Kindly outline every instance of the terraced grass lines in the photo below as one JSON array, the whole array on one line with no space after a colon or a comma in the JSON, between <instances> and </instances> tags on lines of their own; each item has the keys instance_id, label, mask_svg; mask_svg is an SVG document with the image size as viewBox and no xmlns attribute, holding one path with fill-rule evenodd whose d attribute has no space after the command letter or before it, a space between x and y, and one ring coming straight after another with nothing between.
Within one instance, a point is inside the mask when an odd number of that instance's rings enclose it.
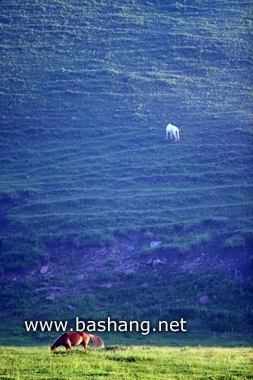
<instances>
[{"instance_id":1,"label":"terraced grass lines","mask_svg":"<svg viewBox=\"0 0 253 380\"><path fill-rule=\"evenodd\" d=\"M3 101L2 134L1 197L8 221L8 228L0 232L4 242L16 236L40 237L42 243L48 243L47 237L65 234L72 241L81 234L113 236L114 232L143 229L165 230L177 223L199 225L203 219L224 218L229 221L224 238L233 235L244 219L245 230L250 229L252 201L251 194L252 181L251 84L249 76L252 61L250 51L250 2L180 3L174 1L170 4L134 1L130 3L109 2L69 3L62 1L52 4L39 4L26 0L19 9L18 4L4 2L2 21L3 36L2 97ZM165 125L170 121L178 125L181 131L181 142L176 144L165 141ZM199 230L200 235L206 231Z\"/></svg>"}]
</instances>

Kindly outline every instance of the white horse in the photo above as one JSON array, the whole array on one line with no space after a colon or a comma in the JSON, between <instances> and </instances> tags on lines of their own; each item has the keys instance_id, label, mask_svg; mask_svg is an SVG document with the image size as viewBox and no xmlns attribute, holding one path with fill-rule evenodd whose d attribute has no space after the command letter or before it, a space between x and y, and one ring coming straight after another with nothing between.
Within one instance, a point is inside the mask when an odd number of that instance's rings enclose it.
<instances>
[{"instance_id":1,"label":"white horse","mask_svg":"<svg viewBox=\"0 0 253 380\"><path fill-rule=\"evenodd\" d=\"M170 136L172 140L172 136L173 134L175 138L175 142L179 140L180 140L179 129L175 126L173 126L173 125L169 123L166 128L166 141L168 138L168 136L170 132Z\"/></svg>"}]
</instances>

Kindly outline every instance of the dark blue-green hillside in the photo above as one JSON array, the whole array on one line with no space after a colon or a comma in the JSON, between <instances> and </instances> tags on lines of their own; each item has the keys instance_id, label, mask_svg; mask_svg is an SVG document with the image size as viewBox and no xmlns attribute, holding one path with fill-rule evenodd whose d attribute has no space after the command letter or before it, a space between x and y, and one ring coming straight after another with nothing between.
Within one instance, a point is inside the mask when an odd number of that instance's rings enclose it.
<instances>
[{"instance_id":1,"label":"dark blue-green hillside","mask_svg":"<svg viewBox=\"0 0 253 380\"><path fill-rule=\"evenodd\" d=\"M162 240L166 245L183 252L204 243L219 249L226 247L245 247L252 243L252 77L252 1L246 1L126 1L29 1L3 1L1 5L1 154L1 270L11 269L42 260L42 246L58 242L85 244L112 241L116 233L126 234L130 231L143 231ZM168 122L179 126L181 134L181 142L165 141L165 128Z\"/></svg>"}]
</instances>

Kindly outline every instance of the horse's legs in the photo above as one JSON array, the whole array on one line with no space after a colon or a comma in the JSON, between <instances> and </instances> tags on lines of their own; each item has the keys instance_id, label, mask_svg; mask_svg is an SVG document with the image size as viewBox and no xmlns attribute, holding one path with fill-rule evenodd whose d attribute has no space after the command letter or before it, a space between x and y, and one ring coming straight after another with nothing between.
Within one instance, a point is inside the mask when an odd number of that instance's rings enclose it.
<instances>
[{"instance_id":1,"label":"horse's legs","mask_svg":"<svg viewBox=\"0 0 253 380\"><path fill-rule=\"evenodd\" d=\"M90 339L89 335L88 337L84 337L83 340L82 344L84 348L84 350L89 351L88 344Z\"/></svg>"},{"instance_id":2,"label":"horse's legs","mask_svg":"<svg viewBox=\"0 0 253 380\"><path fill-rule=\"evenodd\" d=\"M171 140L172 139L173 133L171 131L170 136Z\"/></svg>"},{"instance_id":3,"label":"horse's legs","mask_svg":"<svg viewBox=\"0 0 253 380\"><path fill-rule=\"evenodd\" d=\"M71 348L71 344L69 340L70 339L68 339L65 344L64 347L65 345L66 350L72 349Z\"/></svg>"}]
</instances>

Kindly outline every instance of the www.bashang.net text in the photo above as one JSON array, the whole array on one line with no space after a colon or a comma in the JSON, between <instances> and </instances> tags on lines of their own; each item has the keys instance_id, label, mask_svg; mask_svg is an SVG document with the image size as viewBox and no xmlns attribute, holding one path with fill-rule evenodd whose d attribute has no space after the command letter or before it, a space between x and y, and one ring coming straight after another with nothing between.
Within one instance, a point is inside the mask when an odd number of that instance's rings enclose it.
<instances>
[{"instance_id":1,"label":"www.bashang.net text","mask_svg":"<svg viewBox=\"0 0 253 380\"><path fill-rule=\"evenodd\" d=\"M138 321L134 320L130 321L126 321L122 320L116 321L108 317L107 319L98 321L83 320L76 316L74 324L72 324L68 321L24 321L26 332L45 331L60 331L64 332L70 330L68 331L84 332L82 331L93 332L139 332L143 335L147 335L152 332L186 332L187 330L186 325L187 321L182 318L178 320L169 321L163 320L157 322L155 326L148 320Z\"/></svg>"}]
</instances>

